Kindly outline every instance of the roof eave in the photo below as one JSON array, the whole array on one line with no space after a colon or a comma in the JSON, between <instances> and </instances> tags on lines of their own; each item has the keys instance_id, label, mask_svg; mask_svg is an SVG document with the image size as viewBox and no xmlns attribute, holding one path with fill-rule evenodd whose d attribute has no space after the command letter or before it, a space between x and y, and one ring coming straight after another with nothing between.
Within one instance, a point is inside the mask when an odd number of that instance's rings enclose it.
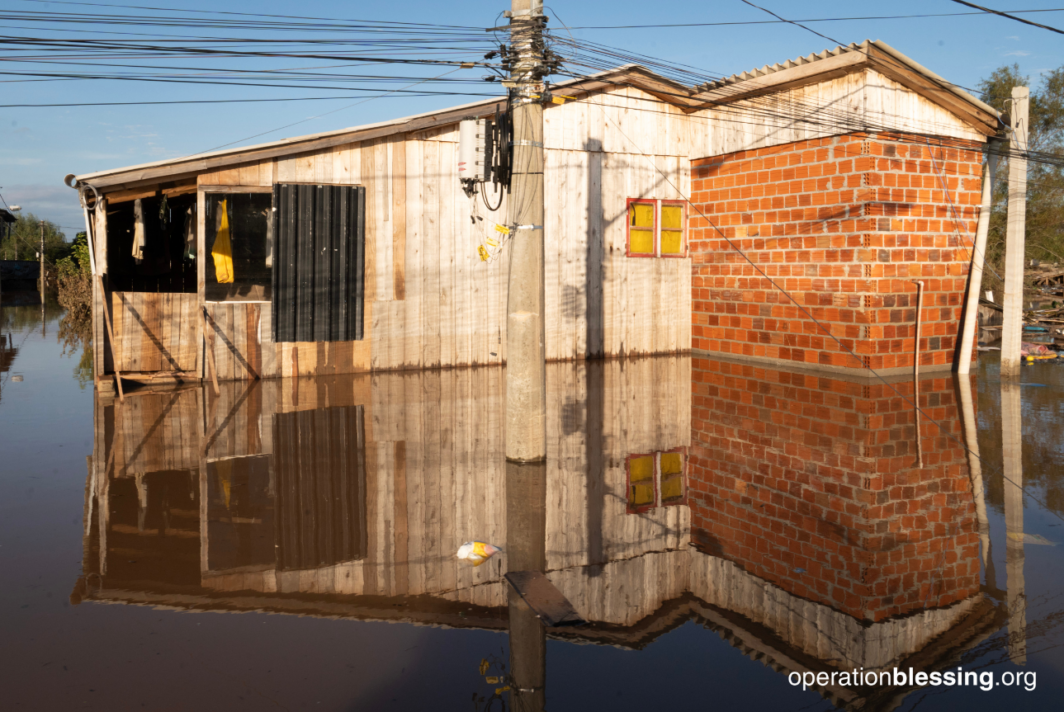
<instances>
[{"instance_id":1,"label":"roof eave","mask_svg":"<svg viewBox=\"0 0 1064 712\"><path fill-rule=\"evenodd\" d=\"M376 123L284 139L277 141L83 174L74 176L78 183L88 183L99 189L108 188L114 190L146 184L179 180L207 171L280 156L308 152L339 145L428 129L457 122L466 115L485 116L493 112L496 106L507 100L504 96ZM690 90L637 64L628 64L610 70L553 84L553 89L579 93L584 93L615 85L631 83L631 79L664 100L683 105ZM617 82L616 77L626 77L629 81Z\"/></svg>"}]
</instances>

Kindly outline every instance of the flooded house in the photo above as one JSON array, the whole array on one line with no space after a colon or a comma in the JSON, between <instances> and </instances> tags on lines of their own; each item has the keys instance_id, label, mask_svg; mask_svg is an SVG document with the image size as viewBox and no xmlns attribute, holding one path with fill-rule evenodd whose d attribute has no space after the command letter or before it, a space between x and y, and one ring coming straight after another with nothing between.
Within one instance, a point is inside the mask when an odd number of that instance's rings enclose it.
<instances>
[{"instance_id":1,"label":"flooded house","mask_svg":"<svg viewBox=\"0 0 1064 712\"><path fill-rule=\"evenodd\" d=\"M546 288L546 359L553 361L683 353L733 356L765 364L795 364L845 372L870 366L886 374L911 368L917 351L923 368L948 369L953 362L978 210L983 144L1003 126L995 110L882 42L867 41L767 66L700 86L685 86L633 65L557 85L544 113ZM504 112L506 99L492 99L403 119L70 177L83 196L95 258L94 361L97 377L180 381L235 380L505 364L507 191L468 195L459 179L459 122ZM916 345L915 278L925 281L922 333Z\"/></svg>"}]
</instances>

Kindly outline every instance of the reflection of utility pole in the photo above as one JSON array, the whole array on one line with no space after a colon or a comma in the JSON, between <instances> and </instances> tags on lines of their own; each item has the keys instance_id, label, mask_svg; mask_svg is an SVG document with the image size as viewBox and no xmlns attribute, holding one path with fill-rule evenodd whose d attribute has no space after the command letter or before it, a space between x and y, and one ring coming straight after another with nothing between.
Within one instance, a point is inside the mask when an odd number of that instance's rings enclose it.
<instances>
[{"instance_id":1,"label":"reflection of utility pole","mask_svg":"<svg viewBox=\"0 0 1064 712\"><path fill-rule=\"evenodd\" d=\"M1023 485L1021 427L1022 423L1020 384L1003 380L1001 387L1002 437L1004 504L1007 537L1006 544L1007 600L1009 619L1008 629L1010 659L1020 666L1026 663L1026 607L1024 569Z\"/></svg>"},{"instance_id":2,"label":"reflection of utility pole","mask_svg":"<svg viewBox=\"0 0 1064 712\"><path fill-rule=\"evenodd\" d=\"M546 567L546 463L523 464L506 462L506 551L508 571L544 571ZM508 586L508 595L512 709L518 712L542 711L545 707L545 630L539 618L512 586Z\"/></svg>"},{"instance_id":3,"label":"reflection of utility pole","mask_svg":"<svg viewBox=\"0 0 1064 712\"><path fill-rule=\"evenodd\" d=\"M40 298L42 306L42 321L43 319L43 306L45 302L45 277L44 254L44 233L45 223L42 219L40 222L40 251L39 256L40 278L39 286L40 288Z\"/></svg>"},{"instance_id":4,"label":"reflection of utility pole","mask_svg":"<svg viewBox=\"0 0 1064 712\"><path fill-rule=\"evenodd\" d=\"M538 462L546 459L545 364L544 219L543 169L544 164L542 82L545 73L542 34L543 23L542 0L512 0L510 24L511 50L515 55L511 71L513 118L513 158L511 210L510 220L513 231L508 288L507 319L507 411L505 428L506 458L518 462Z\"/></svg>"}]
</instances>

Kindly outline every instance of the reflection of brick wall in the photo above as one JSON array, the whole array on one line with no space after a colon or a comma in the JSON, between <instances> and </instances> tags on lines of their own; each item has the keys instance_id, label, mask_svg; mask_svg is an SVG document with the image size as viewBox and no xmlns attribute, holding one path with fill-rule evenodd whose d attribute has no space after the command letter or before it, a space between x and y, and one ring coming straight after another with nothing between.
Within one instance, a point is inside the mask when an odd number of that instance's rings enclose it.
<instances>
[{"instance_id":1,"label":"reflection of brick wall","mask_svg":"<svg viewBox=\"0 0 1064 712\"><path fill-rule=\"evenodd\" d=\"M922 364L944 366L951 363L978 211L980 183L979 146L968 142L930 149L922 138L882 134L849 134L693 161L693 203L766 273L860 357L864 365L879 369L912 366L916 289L910 280L919 278L926 282L921 339ZM785 296L760 275L694 209L691 220L690 247L693 264L693 348L704 351L852 368L862 367Z\"/></svg>"},{"instance_id":2,"label":"reflection of brick wall","mask_svg":"<svg viewBox=\"0 0 1064 712\"><path fill-rule=\"evenodd\" d=\"M913 408L893 391L912 397L913 382L865 384L760 367L703 359L693 359L692 442L689 463L689 493L693 544L795 594L870 621L963 600L979 590L979 546L971 488L952 376L924 379L920 383L920 406L929 417L921 419L923 468L918 468ZM942 423L950 438L929 420Z\"/></svg>"}]
</instances>

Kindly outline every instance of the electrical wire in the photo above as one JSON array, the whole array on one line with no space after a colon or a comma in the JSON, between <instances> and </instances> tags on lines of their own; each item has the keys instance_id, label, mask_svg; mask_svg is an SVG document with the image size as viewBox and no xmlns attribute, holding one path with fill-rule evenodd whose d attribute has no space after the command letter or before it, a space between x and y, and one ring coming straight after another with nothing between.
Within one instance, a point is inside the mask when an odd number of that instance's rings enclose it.
<instances>
[{"instance_id":1,"label":"electrical wire","mask_svg":"<svg viewBox=\"0 0 1064 712\"><path fill-rule=\"evenodd\" d=\"M415 86L430 81L438 81L443 77L459 70L453 69L436 77L425 79L402 88L390 91L375 97L369 97L357 102L311 117L247 137L215 147L200 153L208 153L288 128L335 113L364 104L375 99L387 97L398 92L407 92ZM193 157L201 154L193 154Z\"/></svg>"},{"instance_id":2,"label":"electrical wire","mask_svg":"<svg viewBox=\"0 0 1064 712\"><path fill-rule=\"evenodd\" d=\"M1057 28L1027 20L1001 11L995 10L961 0L953 0L953 2L980 10L985 13L995 14L1012 20L1060 34L1064 34L1062 30Z\"/></svg>"},{"instance_id":3,"label":"electrical wire","mask_svg":"<svg viewBox=\"0 0 1064 712\"><path fill-rule=\"evenodd\" d=\"M669 23L663 24L572 26L567 28L571 30L602 30L625 29L720 27L735 26L776 24L789 23L785 20L763 20L756 21L709 22L703 23ZM803 23L822 22L870 21L916 19L924 19L983 15L985 12L956 12L954 13L940 13L891 15L815 18L800 19L794 21ZM1013 10L1008 12L1013 14L1024 13L1064 12L1064 8L1056 9Z\"/></svg>"},{"instance_id":4,"label":"electrical wire","mask_svg":"<svg viewBox=\"0 0 1064 712\"><path fill-rule=\"evenodd\" d=\"M60 107L124 106L184 105L207 104L257 103L326 100L350 100L349 94L342 96L298 97L247 99L189 100L148 101L120 102L80 102L58 103L20 104L0 104L0 108L27 108ZM413 94L404 96L438 96L442 95L459 96L496 96L487 94L453 93ZM383 98L390 95L383 94L370 99Z\"/></svg>"}]
</instances>

